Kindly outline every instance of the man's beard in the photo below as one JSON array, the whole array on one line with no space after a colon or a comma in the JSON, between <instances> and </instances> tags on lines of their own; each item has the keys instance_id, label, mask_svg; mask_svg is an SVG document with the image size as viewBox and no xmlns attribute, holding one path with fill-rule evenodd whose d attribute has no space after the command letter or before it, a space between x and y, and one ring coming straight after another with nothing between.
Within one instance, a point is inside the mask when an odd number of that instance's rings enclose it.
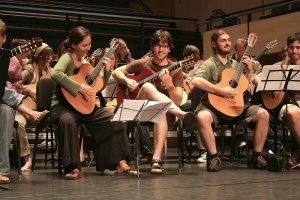
<instances>
[{"instance_id":1,"label":"man's beard","mask_svg":"<svg viewBox=\"0 0 300 200\"><path fill-rule=\"evenodd\" d=\"M228 55L230 53L231 47L229 50L225 50L221 49L217 44L217 49L219 53L219 54L224 55Z\"/></svg>"}]
</instances>

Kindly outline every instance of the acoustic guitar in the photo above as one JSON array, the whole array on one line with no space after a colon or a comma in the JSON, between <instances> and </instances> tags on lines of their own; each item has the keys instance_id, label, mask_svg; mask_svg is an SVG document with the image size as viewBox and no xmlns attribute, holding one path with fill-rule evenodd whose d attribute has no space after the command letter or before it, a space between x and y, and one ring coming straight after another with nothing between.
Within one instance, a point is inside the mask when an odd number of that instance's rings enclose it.
<instances>
[{"instance_id":1,"label":"acoustic guitar","mask_svg":"<svg viewBox=\"0 0 300 200\"><path fill-rule=\"evenodd\" d=\"M253 58L253 60L258 61L259 58L263 55L269 50L275 48L278 44L277 40L272 40L274 41L269 42L267 46L263 48L263 50ZM252 75L256 75L262 72L263 67L259 69Z\"/></svg>"},{"instance_id":2,"label":"acoustic guitar","mask_svg":"<svg viewBox=\"0 0 300 200\"><path fill-rule=\"evenodd\" d=\"M241 61L236 70L229 68L225 69L222 73L220 79L221 80L217 85L218 87L223 88L228 86L235 89L237 91L237 95L233 98L229 98L209 93L207 94L207 98L204 105L214 111L219 117L227 120L239 116L243 112L244 108L244 103L243 94L247 89L249 85L249 81L243 73L245 66ZM248 44L243 56L249 56L251 51L257 40L257 36L255 33L251 33L248 38L247 42Z\"/></svg>"},{"instance_id":3,"label":"acoustic guitar","mask_svg":"<svg viewBox=\"0 0 300 200\"><path fill-rule=\"evenodd\" d=\"M118 87L116 93L117 100L117 104L120 105L124 99L135 99L138 94L139 91L143 84L147 82L152 83L157 87L159 91L161 90L159 86L161 85L159 80L158 79L162 71L156 72L156 73L150 69L144 69L140 74L136 75L127 75L126 77L134 80L138 82L138 86L135 90L131 91L129 90L125 84L118 84ZM199 56L195 54L194 54L184 60L177 62L166 68L169 72L170 72L183 66L188 65L192 65L190 64L195 63L199 60Z\"/></svg>"},{"instance_id":4,"label":"acoustic guitar","mask_svg":"<svg viewBox=\"0 0 300 200\"><path fill-rule=\"evenodd\" d=\"M29 40L24 44L14 48L10 50L12 56L14 56L21 53L25 52L30 51L39 47L42 45L42 40L38 37L36 37ZM28 108L34 110L36 110L36 99L33 97L27 96L27 97L23 99L22 104L23 104Z\"/></svg>"},{"instance_id":5,"label":"acoustic guitar","mask_svg":"<svg viewBox=\"0 0 300 200\"><path fill-rule=\"evenodd\" d=\"M189 72L189 74L192 74L189 76L192 76L200 67L204 61L205 60L200 60L194 65L192 65L192 68ZM186 92L187 96L188 96L191 91L191 89L192 89L187 81L185 81L184 84L184 91ZM191 68L190 66L189 68Z\"/></svg>"},{"instance_id":6,"label":"acoustic guitar","mask_svg":"<svg viewBox=\"0 0 300 200\"><path fill-rule=\"evenodd\" d=\"M286 93L283 91L273 91L271 92L261 92L261 95L263 103L264 106L267 110L272 111L276 110L279 106L283 105L285 99ZM284 77L284 75L283 74L282 80L283 80L281 84L285 84ZM289 65L286 65L286 69L284 70L287 70ZM281 86L280 84L279 89Z\"/></svg>"},{"instance_id":7,"label":"acoustic guitar","mask_svg":"<svg viewBox=\"0 0 300 200\"><path fill-rule=\"evenodd\" d=\"M102 77L99 75L104 66L103 61L104 57L109 58L115 52L119 45L119 39L115 38L113 38L111 42L109 50L107 52L94 68L94 67L88 64L83 64L80 68L78 74L70 76L69 78L78 83L87 85L93 88L93 93L92 97L88 100L80 93L78 93L75 97L62 87L61 90L62 94L66 101L63 102L66 102L79 112L83 114L90 114L94 109L96 101L96 93L100 90L102 89L104 83ZM58 98L59 96L61 97L62 96L58 94ZM59 90L57 90L58 92L59 94Z\"/></svg>"},{"instance_id":8,"label":"acoustic guitar","mask_svg":"<svg viewBox=\"0 0 300 200\"><path fill-rule=\"evenodd\" d=\"M15 55L20 54L24 52L30 51L37 48L38 46L39 48L42 44L42 40L38 37L36 37L29 40L24 44L14 48L10 50L12 56L17 56Z\"/></svg>"}]
</instances>

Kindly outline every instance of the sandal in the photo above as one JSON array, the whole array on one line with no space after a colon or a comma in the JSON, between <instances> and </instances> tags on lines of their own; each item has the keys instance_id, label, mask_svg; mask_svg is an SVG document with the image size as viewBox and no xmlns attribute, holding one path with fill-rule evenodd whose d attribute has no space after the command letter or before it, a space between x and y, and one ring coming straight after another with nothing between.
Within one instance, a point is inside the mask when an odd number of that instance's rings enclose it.
<instances>
[{"instance_id":1,"label":"sandal","mask_svg":"<svg viewBox=\"0 0 300 200\"><path fill-rule=\"evenodd\" d=\"M10 183L10 179L6 176L0 174L0 184L6 184ZM5 179L6 177L6 181ZM3 178L4 178L4 179L3 180Z\"/></svg>"},{"instance_id":2,"label":"sandal","mask_svg":"<svg viewBox=\"0 0 300 200\"><path fill-rule=\"evenodd\" d=\"M151 174L163 174L164 170L163 168L162 161L157 159L153 159L155 160L152 160L151 165Z\"/></svg>"}]
</instances>

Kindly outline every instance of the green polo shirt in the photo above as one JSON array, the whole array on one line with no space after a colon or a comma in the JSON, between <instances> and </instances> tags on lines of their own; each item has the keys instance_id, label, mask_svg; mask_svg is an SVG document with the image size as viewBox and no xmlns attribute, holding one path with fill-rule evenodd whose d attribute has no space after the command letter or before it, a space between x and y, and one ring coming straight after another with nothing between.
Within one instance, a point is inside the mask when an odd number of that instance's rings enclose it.
<instances>
[{"instance_id":1,"label":"green polo shirt","mask_svg":"<svg viewBox=\"0 0 300 200\"><path fill-rule=\"evenodd\" d=\"M238 65L237 61L234 60L228 57L228 61L225 65L220 61L216 55L214 55L205 61L203 63L199 69L194 73L194 77L201 77L205 79L214 84L216 84L219 82L219 78L224 69L229 68L231 68L236 69Z\"/></svg>"}]
</instances>

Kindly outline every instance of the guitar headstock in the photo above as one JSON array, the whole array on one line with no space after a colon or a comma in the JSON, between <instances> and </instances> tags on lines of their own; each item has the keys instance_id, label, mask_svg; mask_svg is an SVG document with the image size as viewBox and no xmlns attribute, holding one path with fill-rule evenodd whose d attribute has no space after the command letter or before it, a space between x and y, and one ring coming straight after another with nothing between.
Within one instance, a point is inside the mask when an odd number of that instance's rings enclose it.
<instances>
[{"instance_id":1,"label":"guitar headstock","mask_svg":"<svg viewBox=\"0 0 300 200\"><path fill-rule=\"evenodd\" d=\"M110 48L114 50L115 51L118 49L119 45L119 39L117 38L113 38L110 42Z\"/></svg>"},{"instance_id":2,"label":"guitar headstock","mask_svg":"<svg viewBox=\"0 0 300 200\"><path fill-rule=\"evenodd\" d=\"M152 57L153 55L153 51L151 50L147 52L143 57Z\"/></svg>"},{"instance_id":3,"label":"guitar headstock","mask_svg":"<svg viewBox=\"0 0 300 200\"><path fill-rule=\"evenodd\" d=\"M271 49L275 48L278 44L277 40L276 39L272 41L266 46L267 49Z\"/></svg>"},{"instance_id":4,"label":"guitar headstock","mask_svg":"<svg viewBox=\"0 0 300 200\"><path fill-rule=\"evenodd\" d=\"M33 38L30 40L25 44L21 46L20 45L21 52L29 51L38 48L36 47L40 47L42 44L42 40L38 37L34 37L36 38Z\"/></svg>"},{"instance_id":5,"label":"guitar headstock","mask_svg":"<svg viewBox=\"0 0 300 200\"><path fill-rule=\"evenodd\" d=\"M101 56L102 50L103 49L99 48L95 50L91 55L91 57L97 57Z\"/></svg>"},{"instance_id":6,"label":"guitar headstock","mask_svg":"<svg viewBox=\"0 0 300 200\"><path fill-rule=\"evenodd\" d=\"M200 59L199 55L195 54L193 54L187 57L182 61L181 62L181 66L188 66L196 64L199 60Z\"/></svg>"},{"instance_id":7,"label":"guitar headstock","mask_svg":"<svg viewBox=\"0 0 300 200\"><path fill-rule=\"evenodd\" d=\"M24 44L20 46L14 48L10 50L10 51L12 55L12 56L16 56L16 55L21 53L23 52L30 51L37 48L38 47L42 46L42 40L40 38L36 37L35 37Z\"/></svg>"},{"instance_id":8,"label":"guitar headstock","mask_svg":"<svg viewBox=\"0 0 300 200\"><path fill-rule=\"evenodd\" d=\"M254 33L250 33L247 40L248 46L254 47L257 41L257 35Z\"/></svg>"}]
</instances>

